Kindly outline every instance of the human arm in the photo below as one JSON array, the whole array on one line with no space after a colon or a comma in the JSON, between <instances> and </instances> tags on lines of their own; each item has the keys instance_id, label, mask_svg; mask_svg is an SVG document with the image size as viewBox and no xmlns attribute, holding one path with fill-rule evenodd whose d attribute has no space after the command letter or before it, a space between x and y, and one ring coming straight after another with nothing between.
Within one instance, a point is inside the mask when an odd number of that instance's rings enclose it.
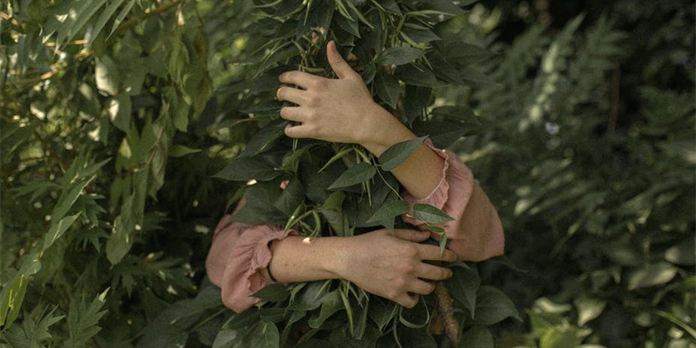
<instances>
[{"instance_id":1,"label":"human arm","mask_svg":"<svg viewBox=\"0 0 696 348\"><path fill-rule=\"evenodd\" d=\"M441 255L438 248L431 245L418 244L429 237L429 233L410 230L395 230L394 234L384 229L352 237L324 237L311 240L300 237L292 229L287 237L283 238L283 230L279 226L263 225L249 225L238 223L226 224L231 216L226 216L218 224L206 262L206 269L210 280L221 288L223 304L237 312L243 311L260 301L251 295L272 282L266 269L270 269L277 281L285 283L331 279L347 279L369 292L387 298L407 307L414 307L420 294L428 294L433 291L433 284L426 281L447 279L453 273L448 269L427 264L424 260L453 262L457 257L451 250Z\"/></svg>"},{"instance_id":2,"label":"human arm","mask_svg":"<svg viewBox=\"0 0 696 348\"><path fill-rule=\"evenodd\" d=\"M373 100L362 79L339 54L334 42L329 42L327 50L328 60L340 79L328 79L297 71L287 72L279 76L281 82L301 87L301 89L286 86L279 89L277 93L278 100L287 100L299 106L281 108L281 118L302 123L286 128L285 132L291 138L312 138L341 143L358 143L377 156L396 143L417 138L414 134L397 119ZM392 172L408 192L419 198L425 197L436 188L441 179L440 175L444 162L442 158L430 150L425 144L421 144L408 159L396 168Z\"/></svg>"},{"instance_id":3,"label":"human arm","mask_svg":"<svg viewBox=\"0 0 696 348\"><path fill-rule=\"evenodd\" d=\"M278 99L290 101L298 106L281 108L281 117L301 124L286 127L286 135L295 138L312 138L335 142L360 144L378 157L389 147L399 142L417 138L412 132L390 113L374 102L361 77L340 57L334 42L329 42L327 49L328 60L339 79L329 79L297 71L286 72L280 76L279 81L302 88L282 87L277 92ZM422 143L401 165L391 171L406 190L405 199L412 203L425 203L433 205L454 217L454 221L443 225L450 240L449 248L455 251L463 260L480 261L503 253L504 238L499 218L495 209L479 186L474 182L472 173L455 154L434 148L430 142ZM406 217L407 222L422 226L422 222ZM438 235L433 233L433 237L437 239Z\"/></svg>"}]
</instances>

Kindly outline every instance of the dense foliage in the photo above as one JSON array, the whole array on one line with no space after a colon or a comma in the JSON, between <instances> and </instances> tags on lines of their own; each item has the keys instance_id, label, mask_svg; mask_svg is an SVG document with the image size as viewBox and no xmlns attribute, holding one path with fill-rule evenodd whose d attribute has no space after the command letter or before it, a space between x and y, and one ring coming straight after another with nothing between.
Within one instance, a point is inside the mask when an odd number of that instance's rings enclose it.
<instances>
[{"instance_id":1,"label":"dense foliage","mask_svg":"<svg viewBox=\"0 0 696 348\"><path fill-rule=\"evenodd\" d=\"M694 31L694 9L683 1L586 3L593 12L549 23L554 14L567 15L579 1L550 9L511 1L483 3L436 1L271 1L97 0L11 0L0 8L0 155L2 189L0 193L0 346L21 347L64 346L77 347L181 346L254 347L335 345L340 346L450 346L430 297L413 310L404 310L342 281L271 287L257 295L269 303L236 316L221 305L219 290L205 280L203 263L216 221L245 194L251 203L238 219L293 226L306 235L351 235L379 225L393 226L403 209L387 158L374 158L356 146L285 139L274 96L279 72L296 68L331 77L324 57L325 41L335 38L344 54L352 51L358 58L358 69L378 102L401 117L412 130L460 153L498 208L506 228L508 257L519 270L497 262L454 265L458 276L445 284L454 300L464 347L498 347L696 347L694 251ZM394 160L408 153L408 145L393 150ZM291 180L285 192L278 187L281 180ZM530 23L524 32L515 32L519 23ZM246 179L261 181L247 190Z\"/></svg>"}]
</instances>

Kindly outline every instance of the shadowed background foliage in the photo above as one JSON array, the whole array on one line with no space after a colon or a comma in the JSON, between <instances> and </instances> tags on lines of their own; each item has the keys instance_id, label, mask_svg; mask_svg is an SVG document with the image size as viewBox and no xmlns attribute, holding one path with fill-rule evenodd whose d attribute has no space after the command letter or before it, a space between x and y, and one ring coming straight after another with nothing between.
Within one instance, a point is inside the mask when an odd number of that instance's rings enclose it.
<instances>
[{"instance_id":1,"label":"shadowed background foliage","mask_svg":"<svg viewBox=\"0 0 696 348\"><path fill-rule=\"evenodd\" d=\"M207 282L203 264L217 220L243 195L243 183L212 178L226 166L268 140L270 123L249 122L248 113L273 112L261 108L275 87L274 72L258 73L294 62L293 56L269 57L268 37L280 35L273 16L304 16L267 1L98 0L10 0L0 5L0 182L0 347L169 347L277 347L282 337L265 339L284 314L270 311L236 317L221 305L218 290ZM694 137L694 5L687 1L455 1L465 11L456 17L423 17L430 24L449 19L435 31L465 50L441 50L436 39L427 58L456 61L458 83L434 83L428 98L419 90L398 87L415 110L415 126L462 156L499 211L507 233L506 258L468 266L467 277L481 282L461 286L473 291L476 311L495 314L485 320L458 311L465 347L620 347L696 348L695 314L694 167L696 160ZM315 337L285 337L286 345L371 346L347 330L344 306L325 317L318 306L305 312L344 328L338 335L319 330ZM449 340L425 338L401 322L402 347L450 346ZM373 5L372 1L340 1L351 16ZM424 5L417 1L376 1L414 9ZM284 2L322 10L323 2ZM336 28L355 37L350 20ZM409 47L431 40L421 35ZM365 30L366 25L355 17L356 29ZM380 318L372 316L366 322L379 325ZM434 6L446 6L447 1L433 1Z\"/></svg>"}]
</instances>

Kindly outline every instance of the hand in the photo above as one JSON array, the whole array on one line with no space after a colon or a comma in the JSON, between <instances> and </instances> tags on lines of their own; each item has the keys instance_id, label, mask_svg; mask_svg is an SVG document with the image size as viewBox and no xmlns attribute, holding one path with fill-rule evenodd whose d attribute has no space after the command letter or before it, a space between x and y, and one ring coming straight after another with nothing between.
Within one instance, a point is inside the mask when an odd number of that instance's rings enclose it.
<instances>
[{"instance_id":1,"label":"hand","mask_svg":"<svg viewBox=\"0 0 696 348\"><path fill-rule=\"evenodd\" d=\"M361 235L343 239L345 247L342 251L340 261L334 264L338 265L334 272L340 277L351 281L360 287L369 292L396 302L405 307L412 308L417 304L419 295L428 295L435 289L435 285L425 280L443 280L451 277L452 271L447 268L440 267L425 263L424 260L454 262L457 258L456 254L448 249L442 255L439 247L433 245L419 244L429 238L430 233L414 230L396 229L393 234L386 228Z\"/></svg>"},{"instance_id":2,"label":"hand","mask_svg":"<svg viewBox=\"0 0 696 348\"><path fill-rule=\"evenodd\" d=\"M384 131L395 133L402 137L411 133L387 111L376 104L362 79L338 53L335 42L331 41L327 47L327 58L338 79L329 79L298 71L287 72L280 75L279 79L283 83L300 87L296 88L285 86L278 89L277 94L278 100L292 102L298 106L282 108L280 114L282 118L301 123L294 126L288 126L285 130L286 135L293 138L311 138L340 143L353 143L365 146L380 141L384 136ZM392 143L398 142L396 138Z\"/></svg>"}]
</instances>

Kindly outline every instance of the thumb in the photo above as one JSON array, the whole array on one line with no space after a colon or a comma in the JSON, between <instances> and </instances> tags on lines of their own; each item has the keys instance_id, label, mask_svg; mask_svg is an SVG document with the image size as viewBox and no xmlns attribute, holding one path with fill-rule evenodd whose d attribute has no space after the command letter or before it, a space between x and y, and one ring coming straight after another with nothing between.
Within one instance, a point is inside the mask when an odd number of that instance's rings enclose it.
<instances>
[{"instance_id":1,"label":"thumb","mask_svg":"<svg viewBox=\"0 0 696 348\"><path fill-rule=\"evenodd\" d=\"M327 46L327 56L330 66L340 79L344 79L352 76L356 74L350 66L342 57L338 51L336 45L335 41L330 41Z\"/></svg>"},{"instance_id":2,"label":"thumb","mask_svg":"<svg viewBox=\"0 0 696 348\"><path fill-rule=\"evenodd\" d=\"M422 242L426 240L430 237L430 233L425 231L412 230L406 229L394 229L394 235L398 238L409 241L418 243Z\"/></svg>"}]
</instances>

